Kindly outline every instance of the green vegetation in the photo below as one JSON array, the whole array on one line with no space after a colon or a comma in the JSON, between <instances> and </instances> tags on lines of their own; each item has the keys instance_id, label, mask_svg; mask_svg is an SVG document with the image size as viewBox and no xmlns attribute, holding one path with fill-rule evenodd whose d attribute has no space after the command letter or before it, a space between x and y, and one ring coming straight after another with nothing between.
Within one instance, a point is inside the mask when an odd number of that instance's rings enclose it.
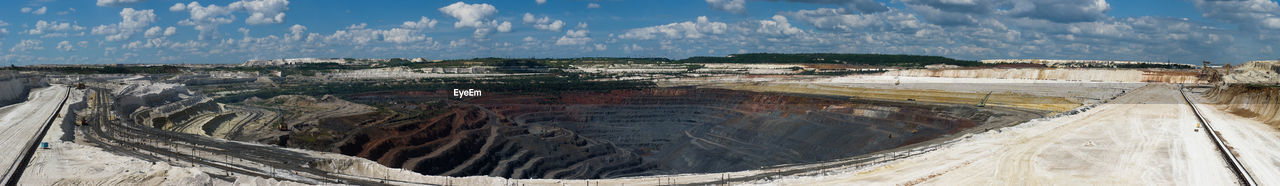
<instances>
[{"instance_id":1,"label":"green vegetation","mask_svg":"<svg viewBox=\"0 0 1280 186\"><path fill-rule=\"evenodd\" d=\"M729 57L693 57L677 61L683 63L806 63L829 64L873 65L878 66L915 67L922 67L926 65L941 64L946 64L962 66L982 66L983 64L976 61L958 60L944 57L934 56L904 55L870 54L841 54L819 53L784 54L764 53L751 53L747 54L736 54Z\"/></svg>"}]
</instances>

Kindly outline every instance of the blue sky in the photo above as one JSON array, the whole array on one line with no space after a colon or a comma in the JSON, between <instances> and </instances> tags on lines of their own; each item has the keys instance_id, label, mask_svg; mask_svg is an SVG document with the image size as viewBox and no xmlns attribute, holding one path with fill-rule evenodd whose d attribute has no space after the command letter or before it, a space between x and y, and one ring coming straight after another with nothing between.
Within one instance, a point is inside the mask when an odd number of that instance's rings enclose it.
<instances>
[{"instance_id":1,"label":"blue sky","mask_svg":"<svg viewBox=\"0 0 1280 186\"><path fill-rule=\"evenodd\" d=\"M20 64L203 63L238 63L246 60L303 57L425 57L435 59L486 57L580 57L591 56L683 58L693 56L721 56L734 53L763 52L789 53L802 52L872 53L936 55L965 59L1026 58L1143 60L1194 63L1203 60L1238 63L1253 60L1274 60L1280 57L1280 8L1275 0L1135 0L1117 1L1089 0L621 0L398 1L290 0L230 0L208 1L174 0L17 0L0 2L0 59L4 63Z\"/></svg>"}]
</instances>

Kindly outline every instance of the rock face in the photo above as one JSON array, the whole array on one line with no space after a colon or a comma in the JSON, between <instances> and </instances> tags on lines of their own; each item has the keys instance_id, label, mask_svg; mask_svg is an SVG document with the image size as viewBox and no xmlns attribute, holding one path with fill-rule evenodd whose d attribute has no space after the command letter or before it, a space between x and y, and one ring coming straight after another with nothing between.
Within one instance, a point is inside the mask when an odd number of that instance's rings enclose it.
<instances>
[{"instance_id":1,"label":"rock face","mask_svg":"<svg viewBox=\"0 0 1280 186\"><path fill-rule=\"evenodd\" d=\"M892 76L931 77L970 78L1020 79L1045 80L1065 80L1111 82L1154 82L1177 83L1194 83L1198 81L1196 72L1167 70L1147 70L1125 69L1116 70L1106 69L1059 69L1037 68L1022 68L1020 69L944 69L940 70L916 69L885 72L883 75Z\"/></svg>"},{"instance_id":2,"label":"rock face","mask_svg":"<svg viewBox=\"0 0 1280 186\"><path fill-rule=\"evenodd\" d=\"M367 158L391 167L399 167L426 174L458 176L483 175L516 178L603 178L667 174L736 171L783 164L809 163L869 153L921 142L976 126L997 117L1007 117L1013 114L981 109L976 107L855 100L846 98L807 96L709 89L654 89L526 95L490 95L442 106L444 112L379 124L355 132L332 150L345 154ZM418 110L432 110L414 106Z\"/></svg>"},{"instance_id":3,"label":"rock face","mask_svg":"<svg viewBox=\"0 0 1280 186\"><path fill-rule=\"evenodd\" d=\"M24 101L28 96L30 89L37 87L43 87L48 85L44 78L41 76L33 76L20 74L15 71L4 70L0 70L0 106L3 106Z\"/></svg>"},{"instance_id":4,"label":"rock face","mask_svg":"<svg viewBox=\"0 0 1280 186\"><path fill-rule=\"evenodd\" d=\"M1280 127L1280 88L1276 87L1248 86L1248 85L1232 84L1215 88L1208 92L1209 97L1218 103L1226 105L1228 112L1244 117L1250 117L1256 119L1274 127Z\"/></svg>"},{"instance_id":5,"label":"rock face","mask_svg":"<svg viewBox=\"0 0 1280 186\"><path fill-rule=\"evenodd\" d=\"M1280 61L1252 61L1229 70L1229 72L1223 76L1223 81L1226 83L1246 83L1269 84L1273 84L1280 83Z\"/></svg>"}]
</instances>

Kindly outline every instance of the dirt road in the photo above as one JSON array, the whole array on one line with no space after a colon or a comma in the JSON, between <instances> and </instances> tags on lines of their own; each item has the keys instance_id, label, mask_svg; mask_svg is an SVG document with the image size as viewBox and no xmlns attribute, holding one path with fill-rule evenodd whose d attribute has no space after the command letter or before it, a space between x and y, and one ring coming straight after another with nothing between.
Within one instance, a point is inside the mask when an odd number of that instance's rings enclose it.
<instances>
[{"instance_id":1,"label":"dirt road","mask_svg":"<svg viewBox=\"0 0 1280 186\"><path fill-rule=\"evenodd\" d=\"M66 87L56 86L33 90L29 95L28 101L0 108L0 143L0 168L4 169L4 175L10 175L11 171L10 167L17 163L16 159L20 157L22 153L28 152L25 148L46 123L50 116L62 101L66 92Z\"/></svg>"}]
</instances>

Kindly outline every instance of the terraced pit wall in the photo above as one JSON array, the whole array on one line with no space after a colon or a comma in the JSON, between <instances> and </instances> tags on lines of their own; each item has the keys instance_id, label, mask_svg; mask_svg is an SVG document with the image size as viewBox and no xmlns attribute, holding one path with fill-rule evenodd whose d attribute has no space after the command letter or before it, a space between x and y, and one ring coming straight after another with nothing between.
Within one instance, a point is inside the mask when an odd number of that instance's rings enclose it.
<instances>
[{"instance_id":1,"label":"terraced pit wall","mask_svg":"<svg viewBox=\"0 0 1280 186\"><path fill-rule=\"evenodd\" d=\"M1064 80L1106 82L1152 82L1175 83L1195 83L1199 80L1195 72L1183 70L1168 70L1152 69L1148 70L1132 69L1068 69L1046 68L1012 68L1010 69L913 69L884 72L884 76L929 77L968 78L1020 79L1045 80Z\"/></svg>"},{"instance_id":2,"label":"terraced pit wall","mask_svg":"<svg viewBox=\"0 0 1280 186\"><path fill-rule=\"evenodd\" d=\"M675 88L671 89L621 90L602 92L570 92L553 94L507 95L486 92L486 96L452 102L443 113L417 118L391 121L358 130L331 150L373 160L385 165L432 175L465 176L482 175L513 178L608 178L651 175L737 171L784 164L810 163L866 154L922 142L985 125L1009 125L1040 117L1032 113L992 110L970 106L859 100L839 97L706 89ZM404 111L415 109L429 110L429 104L404 103L388 109ZM396 93L396 100L413 100ZM387 98L385 94L362 96ZM446 97L439 95L424 95L423 97Z\"/></svg>"},{"instance_id":3,"label":"terraced pit wall","mask_svg":"<svg viewBox=\"0 0 1280 186\"><path fill-rule=\"evenodd\" d=\"M1253 118L1274 127L1280 128L1280 87L1270 86L1253 86L1241 84L1231 84L1216 87L1207 92L1209 98L1218 104L1222 104L1226 106L1228 112L1244 117Z\"/></svg>"}]
</instances>

